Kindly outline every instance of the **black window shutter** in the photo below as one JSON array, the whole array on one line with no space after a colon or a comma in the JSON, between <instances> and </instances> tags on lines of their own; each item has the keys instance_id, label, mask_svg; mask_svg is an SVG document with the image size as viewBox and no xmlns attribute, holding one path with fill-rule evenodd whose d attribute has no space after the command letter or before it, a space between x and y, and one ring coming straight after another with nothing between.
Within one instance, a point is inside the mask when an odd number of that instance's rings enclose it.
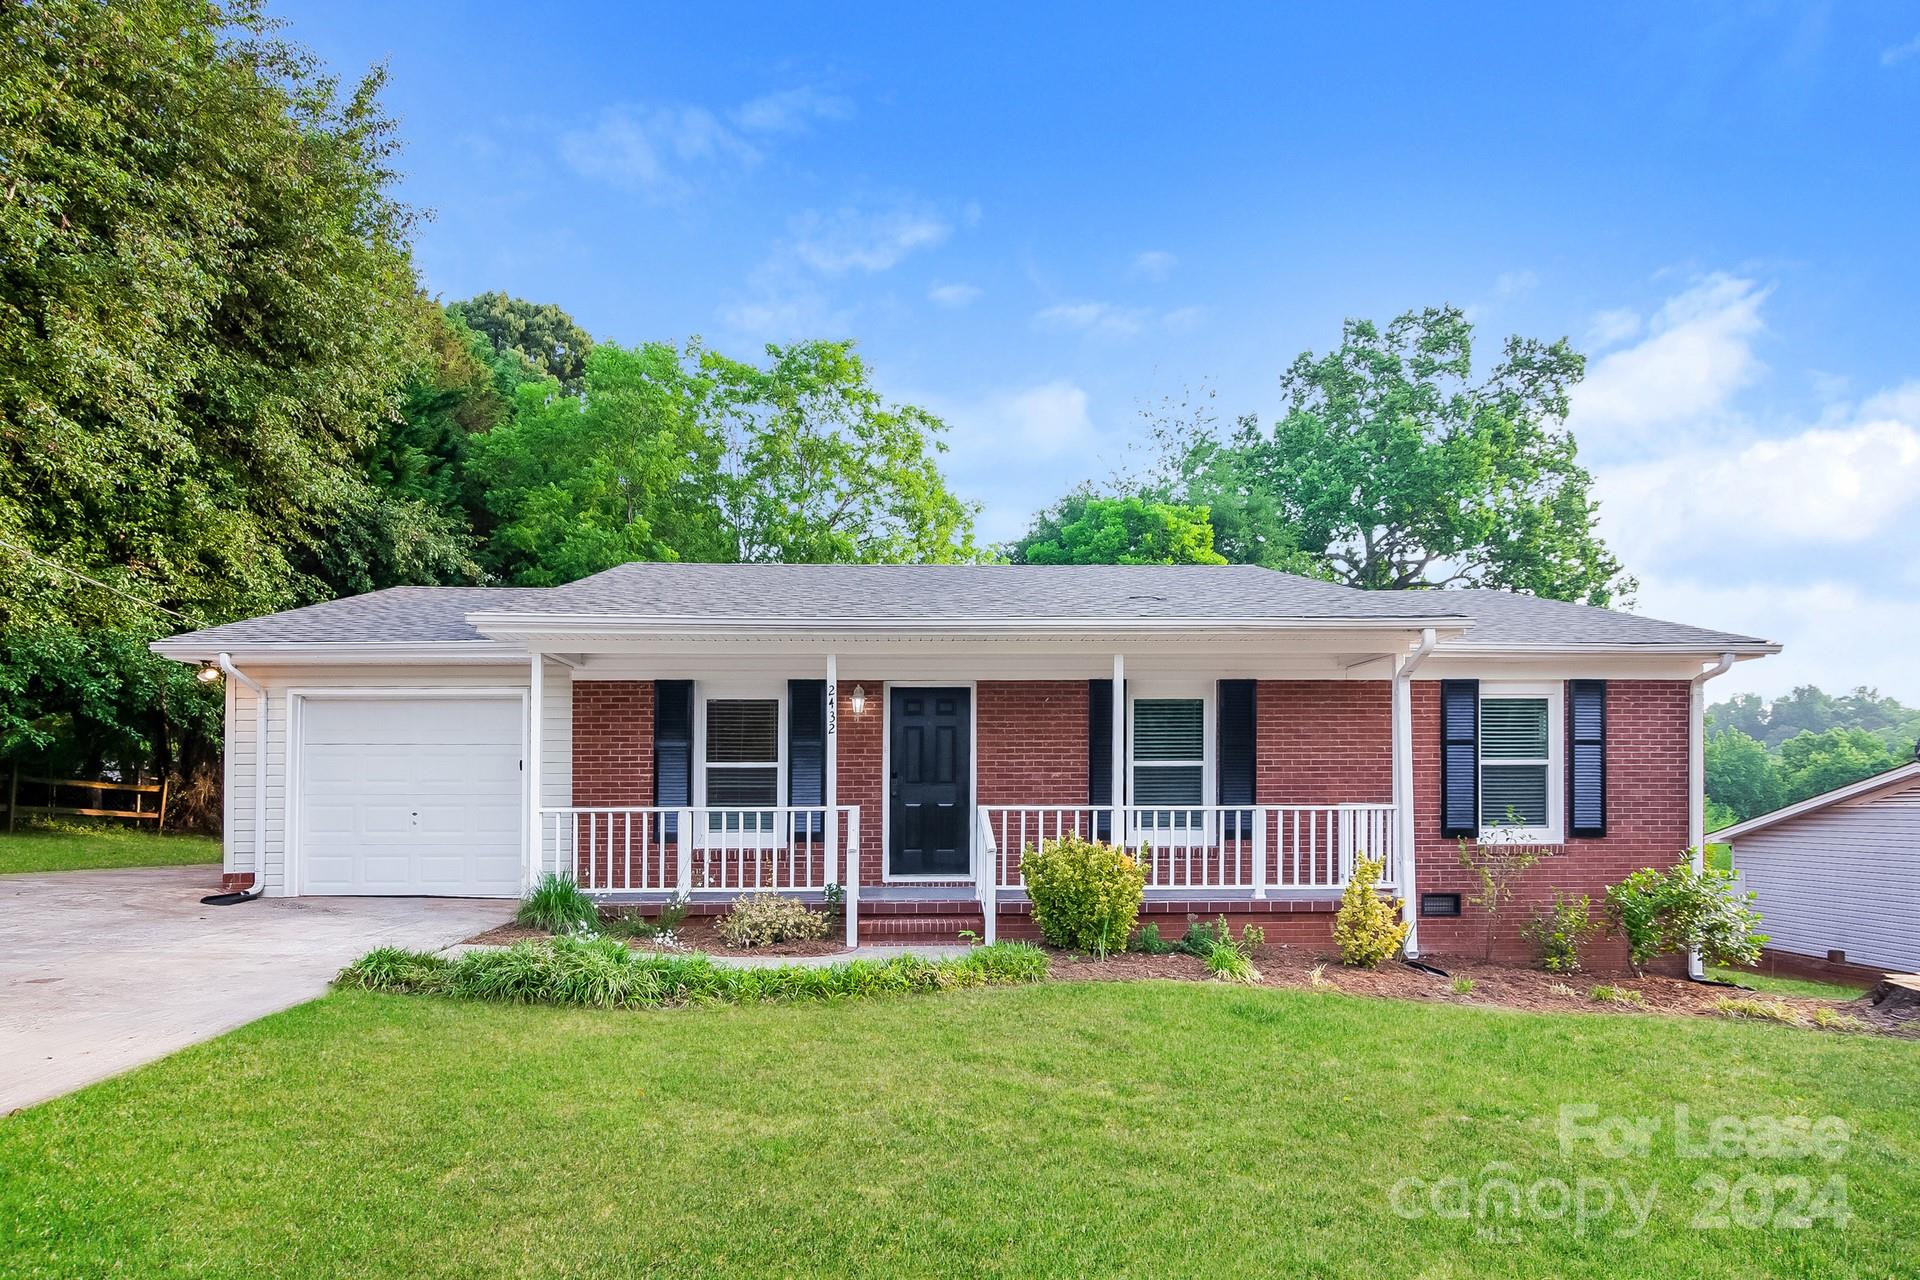
<instances>
[{"instance_id":1,"label":"black window shutter","mask_svg":"<svg viewBox=\"0 0 1920 1280\"><path fill-rule=\"evenodd\" d=\"M691 806L693 714L693 682L684 680L655 681L654 798L655 806ZM664 829L668 836L677 836L677 820L669 815Z\"/></svg>"},{"instance_id":2,"label":"black window shutter","mask_svg":"<svg viewBox=\"0 0 1920 1280\"><path fill-rule=\"evenodd\" d=\"M1217 681L1217 778L1218 802L1222 805L1252 804L1256 802L1256 681L1236 679Z\"/></svg>"},{"instance_id":3,"label":"black window shutter","mask_svg":"<svg viewBox=\"0 0 1920 1280\"><path fill-rule=\"evenodd\" d=\"M797 807L823 806L825 802L825 680L789 680L788 803ZM822 824L815 818L796 828L817 836Z\"/></svg>"},{"instance_id":4,"label":"black window shutter","mask_svg":"<svg viewBox=\"0 0 1920 1280\"><path fill-rule=\"evenodd\" d=\"M1092 679L1088 681L1089 693L1088 735L1089 741L1088 792L1089 804L1096 807L1109 806L1113 803L1112 785L1113 715L1113 683L1111 679ZM1111 827L1106 815L1096 818L1096 839L1110 839Z\"/></svg>"},{"instance_id":5,"label":"black window shutter","mask_svg":"<svg viewBox=\"0 0 1920 1280\"><path fill-rule=\"evenodd\" d=\"M1576 837L1603 837L1606 833L1606 774L1605 751L1606 727L1606 682L1598 680L1577 680L1568 682L1569 716L1568 762L1569 834Z\"/></svg>"},{"instance_id":6,"label":"black window shutter","mask_svg":"<svg viewBox=\"0 0 1920 1280\"><path fill-rule=\"evenodd\" d=\"M1442 836L1449 838L1477 836L1479 832L1478 741L1478 680L1445 680L1441 682L1441 750Z\"/></svg>"}]
</instances>

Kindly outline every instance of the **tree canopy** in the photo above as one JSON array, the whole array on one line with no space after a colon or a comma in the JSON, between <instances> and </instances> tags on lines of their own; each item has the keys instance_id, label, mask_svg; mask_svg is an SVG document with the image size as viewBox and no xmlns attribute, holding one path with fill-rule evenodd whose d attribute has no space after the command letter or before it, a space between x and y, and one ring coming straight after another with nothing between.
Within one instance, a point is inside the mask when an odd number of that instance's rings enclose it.
<instances>
[{"instance_id":1,"label":"tree canopy","mask_svg":"<svg viewBox=\"0 0 1920 1280\"><path fill-rule=\"evenodd\" d=\"M1223 435L1206 423L1161 421L1162 462L1147 494L1207 507L1218 550L1230 560L1305 571L1363 588L1490 586L1604 606L1630 595L1635 585L1598 536L1590 475L1577 463L1575 442L1565 426L1569 392L1584 373L1584 358L1566 342L1510 337L1490 371L1475 379L1472 325L1457 307L1436 307L1400 316L1383 328L1365 320L1348 321L1336 351L1301 354L1282 377L1287 408L1270 431L1248 416Z\"/></svg>"},{"instance_id":2,"label":"tree canopy","mask_svg":"<svg viewBox=\"0 0 1920 1280\"><path fill-rule=\"evenodd\" d=\"M1846 695L1830 695L1815 686L1801 686L1769 703L1756 695L1740 695L1708 708L1705 760L1707 792L1724 824L1751 818L1886 771L1914 759L1920 714L1870 688L1858 687Z\"/></svg>"},{"instance_id":3,"label":"tree canopy","mask_svg":"<svg viewBox=\"0 0 1920 1280\"><path fill-rule=\"evenodd\" d=\"M1205 508L1150 501L1138 497L1106 498L1083 489L1074 492L1036 518L1028 534L1008 549L1014 563L1043 564L1223 564L1228 561L1213 548L1214 531Z\"/></svg>"},{"instance_id":4,"label":"tree canopy","mask_svg":"<svg viewBox=\"0 0 1920 1280\"><path fill-rule=\"evenodd\" d=\"M586 362L594 347L593 338L556 304L535 304L494 290L449 306L449 311L488 343L496 357L519 356L533 371L557 380L565 392L577 393L581 388Z\"/></svg>"}]
</instances>

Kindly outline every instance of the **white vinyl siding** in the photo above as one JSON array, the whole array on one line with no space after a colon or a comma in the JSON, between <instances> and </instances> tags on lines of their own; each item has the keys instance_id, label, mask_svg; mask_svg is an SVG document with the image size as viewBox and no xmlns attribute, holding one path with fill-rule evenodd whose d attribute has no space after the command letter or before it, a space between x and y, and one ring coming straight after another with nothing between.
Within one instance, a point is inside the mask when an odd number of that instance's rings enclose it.
<instances>
[{"instance_id":1,"label":"white vinyl siding","mask_svg":"<svg viewBox=\"0 0 1920 1280\"><path fill-rule=\"evenodd\" d=\"M1561 837L1563 722L1561 685L1518 686L1490 683L1481 685L1479 708L1480 823L1484 833L1498 832L1513 839L1556 844Z\"/></svg>"},{"instance_id":2,"label":"white vinyl siding","mask_svg":"<svg viewBox=\"0 0 1920 1280\"><path fill-rule=\"evenodd\" d=\"M1769 948L1822 959L1832 950L1844 951L1847 961L1899 971L1920 971L1920 780L1901 789L1816 810L1740 838L1733 846L1733 861L1744 888L1755 891Z\"/></svg>"}]
</instances>

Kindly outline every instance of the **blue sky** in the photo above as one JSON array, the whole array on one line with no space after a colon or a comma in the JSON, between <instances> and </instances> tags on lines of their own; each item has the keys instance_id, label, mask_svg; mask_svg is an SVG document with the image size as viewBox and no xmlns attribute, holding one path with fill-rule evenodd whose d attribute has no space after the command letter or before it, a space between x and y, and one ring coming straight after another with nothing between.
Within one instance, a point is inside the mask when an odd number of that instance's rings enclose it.
<instances>
[{"instance_id":1,"label":"blue sky","mask_svg":"<svg viewBox=\"0 0 1920 1280\"><path fill-rule=\"evenodd\" d=\"M1593 358L1572 422L1605 501L1605 531L1641 581L1642 612L1779 638L1789 652L1717 680L1713 693L1866 682L1920 704L1912 653L1920 625L1920 12L1915 4L1440 7L945 7L502 6L280 1L290 32L345 74L384 60L406 143L404 197L435 212L418 239L425 283L448 300L493 288L562 305L596 336L626 343L696 335L733 354L804 336L856 337L887 394L933 407L952 424L948 473L998 540L1073 482L1135 463L1144 413L1169 398L1273 418L1278 374L1299 351L1332 346L1344 316L1381 318L1445 300L1471 309L1489 358L1505 333L1572 338Z\"/></svg>"}]
</instances>

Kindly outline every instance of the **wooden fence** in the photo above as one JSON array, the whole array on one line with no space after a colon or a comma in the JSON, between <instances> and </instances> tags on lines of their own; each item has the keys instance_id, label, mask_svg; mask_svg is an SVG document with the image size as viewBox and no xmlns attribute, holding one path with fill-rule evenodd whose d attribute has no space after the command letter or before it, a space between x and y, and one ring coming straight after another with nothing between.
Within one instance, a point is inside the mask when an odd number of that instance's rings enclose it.
<instances>
[{"instance_id":1,"label":"wooden fence","mask_svg":"<svg viewBox=\"0 0 1920 1280\"><path fill-rule=\"evenodd\" d=\"M7 832L14 832L19 815L54 817L59 816L104 817L154 823L156 831L164 831L169 782L165 780L156 784L80 779L56 779L23 775L16 763L12 769L5 805ZM19 797L22 783L45 788L45 803L23 803ZM59 804L62 790L84 792L78 799L93 799L95 804ZM131 808L104 808L115 793L131 797ZM156 798L149 807L149 796Z\"/></svg>"}]
</instances>

